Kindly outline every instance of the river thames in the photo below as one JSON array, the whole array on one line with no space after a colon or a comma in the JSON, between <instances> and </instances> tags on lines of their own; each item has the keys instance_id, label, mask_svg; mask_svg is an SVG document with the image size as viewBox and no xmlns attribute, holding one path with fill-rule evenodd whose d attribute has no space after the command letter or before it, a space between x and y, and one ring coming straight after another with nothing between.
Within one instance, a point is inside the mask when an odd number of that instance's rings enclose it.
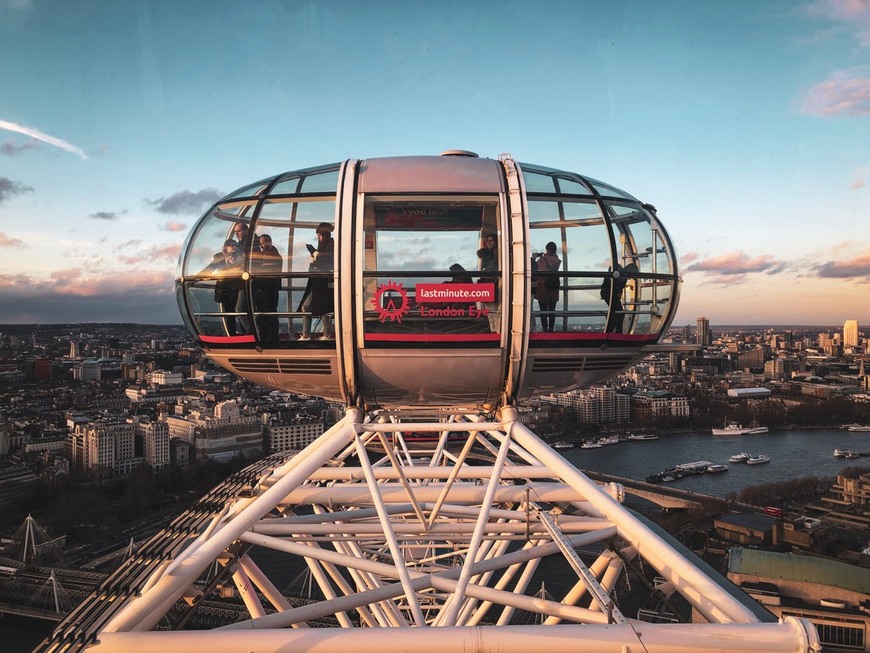
<instances>
[{"instance_id":1,"label":"river thames","mask_svg":"<svg viewBox=\"0 0 870 653\"><path fill-rule=\"evenodd\" d=\"M729 471L686 476L671 483L672 487L723 498L730 492L737 492L745 487L809 476L832 477L847 466L870 466L870 432L851 432L841 429L798 430L772 431L766 434L735 436L714 436L708 432L663 435L658 440L642 441L627 441L594 449L577 448L559 451L563 456L579 468L640 480L678 464L704 460L727 465ZM745 452L753 455L764 454L770 457L770 463L755 465L728 462L730 455ZM851 449L868 454L859 460L833 457L835 448Z\"/></svg>"}]
</instances>

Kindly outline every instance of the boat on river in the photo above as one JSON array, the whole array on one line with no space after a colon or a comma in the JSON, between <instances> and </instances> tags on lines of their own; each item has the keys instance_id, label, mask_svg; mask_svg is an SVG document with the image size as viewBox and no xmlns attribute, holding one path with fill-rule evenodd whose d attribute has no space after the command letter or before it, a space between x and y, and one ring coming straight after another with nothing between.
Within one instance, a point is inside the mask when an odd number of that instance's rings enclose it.
<instances>
[{"instance_id":1,"label":"boat on river","mask_svg":"<svg viewBox=\"0 0 870 653\"><path fill-rule=\"evenodd\" d=\"M870 425L851 424L846 426L846 430L853 432L870 432Z\"/></svg>"},{"instance_id":2,"label":"boat on river","mask_svg":"<svg viewBox=\"0 0 870 653\"><path fill-rule=\"evenodd\" d=\"M619 443L619 435L612 435L610 436L602 437L597 439L596 442L602 445L614 445Z\"/></svg>"},{"instance_id":3,"label":"boat on river","mask_svg":"<svg viewBox=\"0 0 870 653\"><path fill-rule=\"evenodd\" d=\"M834 451L834 457L840 457L850 459L856 459L861 457L861 453L847 448L836 448Z\"/></svg>"},{"instance_id":4,"label":"boat on river","mask_svg":"<svg viewBox=\"0 0 870 653\"><path fill-rule=\"evenodd\" d=\"M678 464L675 469L682 474L700 474L706 472L713 463L709 461L702 460L693 462Z\"/></svg>"},{"instance_id":5,"label":"boat on river","mask_svg":"<svg viewBox=\"0 0 870 653\"><path fill-rule=\"evenodd\" d=\"M628 440L637 441L648 441L655 440L659 439L659 436L655 434L629 434L627 437Z\"/></svg>"},{"instance_id":6,"label":"boat on river","mask_svg":"<svg viewBox=\"0 0 870 653\"><path fill-rule=\"evenodd\" d=\"M770 457L766 455L762 454L758 454L749 458L746 462L750 465L764 464L770 462Z\"/></svg>"},{"instance_id":7,"label":"boat on river","mask_svg":"<svg viewBox=\"0 0 870 653\"><path fill-rule=\"evenodd\" d=\"M724 472L728 470L727 465L723 464L712 464L707 466L706 472L711 473L715 473Z\"/></svg>"},{"instance_id":8,"label":"boat on river","mask_svg":"<svg viewBox=\"0 0 870 653\"><path fill-rule=\"evenodd\" d=\"M552 444L553 449L562 450L570 449L574 448L574 444L572 442L564 441L557 441Z\"/></svg>"},{"instance_id":9,"label":"boat on river","mask_svg":"<svg viewBox=\"0 0 870 653\"><path fill-rule=\"evenodd\" d=\"M729 457L729 462L734 463L739 463L748 461L751 456L750 454L745 452L740 452L742 453L735 454Z\"/></svg>"},{"instance_id":10,"label":"boat on river","mask_svg":"<svg viewBox=\"0 0 870 653\"><path fill-rule=\"evenodd\" d=\"M712 434L717 436L726 435L750 435L766 433L769 431L768 427L755 425L747 427L744 427L734 422L730 422L725 424L723 428L712 428Z\"/></svg>"},{"instance_id":11,"label":"boat on river","mask_svg":"<svg viewBox=\"0 0 870 653\"><path fill-rule=\"evenodd\" d=\"M580 446L580 448L585 449L600 448L603 446L602 445L594 441L584 441Z\"/></svg>"}]
</instances>

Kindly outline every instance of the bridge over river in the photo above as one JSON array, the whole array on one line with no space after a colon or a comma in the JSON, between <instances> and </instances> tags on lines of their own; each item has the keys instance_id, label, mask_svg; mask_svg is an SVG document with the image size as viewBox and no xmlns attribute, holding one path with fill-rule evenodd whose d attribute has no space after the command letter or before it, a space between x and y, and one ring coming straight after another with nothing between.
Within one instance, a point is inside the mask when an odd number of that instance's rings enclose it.
<instances>
[{"instance_id":1,"label":"bridge over river","mask_svg":"<svg viewBox=\"0 0 870 653\"><path fill-rule=\"evenodd\" d=\"M759 507L727 501L721 498L647 482L583 469L583 473L593 480L600 482L613 482L621 484L624 488L626 493L646 500L667 509L677 509L704 510L712 512L723 512L734 510L761 511Z\"/></svg>"}]
</instances>

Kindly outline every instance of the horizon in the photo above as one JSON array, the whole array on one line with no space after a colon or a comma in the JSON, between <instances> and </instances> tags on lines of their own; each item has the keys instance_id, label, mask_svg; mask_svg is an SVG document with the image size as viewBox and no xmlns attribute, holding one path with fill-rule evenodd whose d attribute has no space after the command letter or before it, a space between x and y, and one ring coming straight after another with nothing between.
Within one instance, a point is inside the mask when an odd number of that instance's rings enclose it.
<instances>
[{"instance_id":1,"label":"horizon","mask_svg":"<svg viewBox=\"0 0 870 653\"><path fill-rule=\"evenodd\" d=\"M361 6L330 0L223 5L218 12L209 3L106 3L98 12L58 0L0 0L0 57L18 63L0 69L0 83L10 91L0 101L0 292L5 319L33 323L122 322L130 318L180 324L174 289L176 261L186 234L210 205L229 192L268 175L353 158L431 154L458 147L492 158L509 151L516 160L587 174L655 205L679 257L682 284L675 326L705 315L714 324L841 324L848 318L870 325L870 302L855 300L870 291L870 233L867 228L870 169L870 1L819 0L722 3L555 2L545 5L373 0Z\"/></svg>"}]
</instances>

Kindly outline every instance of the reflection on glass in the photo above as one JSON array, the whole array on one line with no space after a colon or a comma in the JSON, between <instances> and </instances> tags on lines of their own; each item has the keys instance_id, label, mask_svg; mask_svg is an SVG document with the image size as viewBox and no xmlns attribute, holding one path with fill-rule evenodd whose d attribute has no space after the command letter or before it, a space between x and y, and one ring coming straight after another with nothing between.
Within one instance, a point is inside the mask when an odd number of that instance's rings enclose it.
<instances>
[{"instance_id":1,"label":"reflection on glass","mask_svg":"<svg viewBox=\"0 0 870 653\"><path fill-rule=\"evenodd\" d=\"M366 333L406 335L453 335L497 332L500 307L500 256L497 214L494 202L485 204L466 202L449 203L420 201L411 202L371 201L366 208L364 269L376 274L366 274L364 281L364 312Z\"/></svg>"}]
</instances>

